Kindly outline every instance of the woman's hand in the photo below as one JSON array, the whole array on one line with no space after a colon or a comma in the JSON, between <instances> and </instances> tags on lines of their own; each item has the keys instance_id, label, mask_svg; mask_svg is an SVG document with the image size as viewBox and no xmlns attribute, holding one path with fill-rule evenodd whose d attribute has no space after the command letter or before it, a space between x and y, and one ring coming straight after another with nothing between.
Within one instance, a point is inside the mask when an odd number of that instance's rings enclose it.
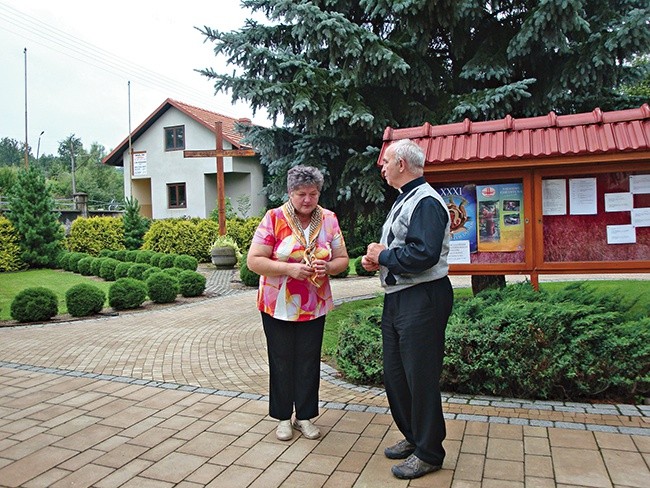
<instances>
[{"instance_id":1,"label":"woman's hand","mask_svg":"<svg viewBox=\"0 0 650 488\"><path fill-rule=\"evenodd\" d=\"M370 272L373 271L377 271L379 268L379 264L374 262L370 261L367 255L363 255L361 262L362 266L365 270Z\"/></svg>"},{"instance_id":2,"label":"woman's hand","mask_svg":"<svg viewBox=\"0 0 650 488\"><path fill-rule=\"evenodd\" d=\"M314 275L314 268L304 263L287 263L288 267L288 275L293 278L300 280L306 280Z\"/></svg>"},{"instance_id":3,"label":"woman's hand","mask_svg":"<svg viewBox=\"0 0 650 488\"><path fill-rule=\"evenodd\" d=\"M327 275L328 273L328 261L327 261L320 259L316 259L312 260L312 266L313 270L316 274L319 277L323 277Z\"/></svg>"}]
</instances>

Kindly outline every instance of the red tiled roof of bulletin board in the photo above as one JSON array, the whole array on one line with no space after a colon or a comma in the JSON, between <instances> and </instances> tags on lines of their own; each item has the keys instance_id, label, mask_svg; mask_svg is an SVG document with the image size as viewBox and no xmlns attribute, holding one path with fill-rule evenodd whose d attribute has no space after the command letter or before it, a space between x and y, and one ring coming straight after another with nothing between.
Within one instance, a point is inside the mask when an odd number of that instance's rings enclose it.
<instances>
[{"instance_id":1,"label":"red tiled roof of bulletin board","mask_svg":"<svg viewBox=\"0 0 650 488\"><path fill-rule=\"evenodd\" d=\"M390 141L408 138L415 140L425 151L427 165L476 161L508 160L530 158L585 155L601 153L650 151L650 105L644 104L640 108L606 112L597 108L591 112L559 116L552 112L544 116L516 119L508 115L503 119L481 122L471 122L468 118L459 123L434 126L427 123L419 127L396 129L388 127L383 136L384 143L379 160Z\"/></svg>"}]
</instances>

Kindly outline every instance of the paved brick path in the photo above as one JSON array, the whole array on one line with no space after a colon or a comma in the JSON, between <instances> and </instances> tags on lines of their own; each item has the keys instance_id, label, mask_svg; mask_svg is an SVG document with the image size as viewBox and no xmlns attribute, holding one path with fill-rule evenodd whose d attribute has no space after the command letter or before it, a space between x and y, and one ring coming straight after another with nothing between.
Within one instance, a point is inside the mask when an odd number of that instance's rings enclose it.
<instances>
[{"instance_id":1,"label":"paved brick path","mask_svg":"<svg viewBox=\"0 0 650 488\"><path fill-rule=\"evenodd\" d=\"M58 324L0 329L0 486L48 487L71 486L121 487L212 486L388 487L392 486L489 487L531 486L650 487L650 406L572 404L483 397L447 396L445 405L449 434L445 445L448 453L443 471L409 483L390 476L391 461L382 456L382 448L399 438L382 389L355 387L340 380L330 367L322 367L320 425L325 435L320 441L309 441L296 434L291 442L278 442L274 437L275 422L267 416L268 381L265 343L254 301L255 291L232 285L229 272L209 273L208 288L217 298L161 310ZM338 300L374 295L380 291L376 278L334 280L334 293Z\"/></svg>"}]
</instances>

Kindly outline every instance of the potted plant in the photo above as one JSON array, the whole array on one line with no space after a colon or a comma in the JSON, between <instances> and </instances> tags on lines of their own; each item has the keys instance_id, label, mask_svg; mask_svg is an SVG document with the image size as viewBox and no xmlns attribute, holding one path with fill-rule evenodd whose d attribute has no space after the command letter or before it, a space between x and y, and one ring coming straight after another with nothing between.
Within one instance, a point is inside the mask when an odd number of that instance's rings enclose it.
<instances>
[{"instance_id":1,"label":"potted plant","mask_svg":"<svg viewBox=\"0 0 650 488\"><path fill-rule=\"evenodd\" d=\"M241 254L237 243L231 236L225 235L221 235L216 238L211 247L211 262L219 269L226 269L233 268L237 263L241 257Z\"/></svg>"}]
</instances>

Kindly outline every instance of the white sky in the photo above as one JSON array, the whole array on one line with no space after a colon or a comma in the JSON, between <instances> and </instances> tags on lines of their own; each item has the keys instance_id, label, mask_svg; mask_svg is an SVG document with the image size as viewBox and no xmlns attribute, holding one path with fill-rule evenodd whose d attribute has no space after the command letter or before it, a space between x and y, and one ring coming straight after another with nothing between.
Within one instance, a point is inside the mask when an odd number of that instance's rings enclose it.
<instances>
[{"instance_id":1,"label":"white sky","mask_svg":"<svg viewBox=\"0 0 650 488\"><path fill-rule=\"evenodd\" d=\"M0 138L8 137L25 142L25 79L27 79L27 101L28 141L34 155L57 154L59 142L74 133L88 150L93 142L101 144L109 152L129 134L129 80L130 94L131 130L135 128L168 97L233 117L250 117L257 124L270 125L262 112L253 117L248 105L231 106L230 94L214 95L213 83L193 70L209 67L222 72L231 72L234 68L215 56L212 43L203 43L204 36L193 27L205 25L223 31L239 29L251 12L241 9L239 0L113 0L109 2L82 0L0 0Z\"/></svg>"}]
</instances>

